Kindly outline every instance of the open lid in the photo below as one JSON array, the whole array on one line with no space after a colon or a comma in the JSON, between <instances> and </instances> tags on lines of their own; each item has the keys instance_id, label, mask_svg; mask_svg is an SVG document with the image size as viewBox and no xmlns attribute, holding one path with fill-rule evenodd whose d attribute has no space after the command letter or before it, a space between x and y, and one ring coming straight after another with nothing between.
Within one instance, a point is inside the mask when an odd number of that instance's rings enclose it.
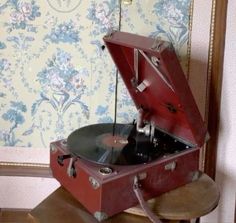
<instances>
[{"instance_id":1,"label":"open lid","mask_svg":"<svg viewBox=\"0 0 236 223\"><path fill-rule=\"evenodd\" d=\"M193 96L172 45L168 42L163 41L124 32L114 32L104 37L105 43L116 65L135 104L138 109L142 108L144 112L144 121L154 124L156 128L171 135L188 144L194 146L202 146L205 141L207 131Z\"/></svg>"}]
</instances>

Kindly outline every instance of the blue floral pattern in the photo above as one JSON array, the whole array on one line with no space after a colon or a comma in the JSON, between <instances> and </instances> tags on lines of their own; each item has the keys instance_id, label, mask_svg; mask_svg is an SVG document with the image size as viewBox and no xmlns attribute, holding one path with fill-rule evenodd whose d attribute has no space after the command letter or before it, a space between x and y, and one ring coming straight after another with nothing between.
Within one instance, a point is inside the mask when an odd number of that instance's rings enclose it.
<instances>
[{"instance_id":1,"label":"blue floral pattern","mask_svg":"<svg viewBox=\"0 0 236 223\"><path fill-rule=\"evenodd\" d=\"M88 13L87 18L92 21L95 25L95 29L92 30L91 34L97 36L95 35L99 35L101 33L105 33L109 31L110 30L117 30L118 28L114 12L118 9L118 4L116 0L112 0L108 1L104 1L100 3L97 3L97 1L93 1L92 5L88 8Z\"/></svg>"},{"instance_id":2,"label":"blue floral pattern","mask_svg":"<svg viewBox=\"0 0 236 223\"><path fill-rule=\"evenodd\" d=\"M8 59L2 58L4 59L0 59L0 82L3 90L6 90L4 91L10 93L16 98L14 99L18 99L18 94L14 88L13 84L12 77L13 70L11 69L12 65ZM6 95L5 93L4 95Z\"/></svg>"},{"instance_id":3,"label":"blue floral pattern","mask_svg":"<svg viewBox=\"0 0 236 223\"><path fill-rule=\"evenodd\" d=\"M113 117L110 116L109 111L108 104L107 106L99 105L96 110L96 115L99 116L98 122L101 123L109 123L113 122Z\"/></svg>"},{"instance_id":4,"label":"blue floral pattern","mask_svg":"<svg viewBox=\"0 0 236 223\"><path fill-rule=\"evenodd\" d=\"M12 8L12 12L10 14L10 23L8 22L7 21L6 26L10 27L8 29L9 32L13 31L15 29L26 29L27 31L36 32L36 30L35 26L31 25L30 22L35 20L35 19L41 15L41 14L39 11L39 6L37 6L35 1L33 0L30 2L14 0L9 0L8 5Z\"/></svg>"},{"instance_id":5,"label":"blue floral pattern","mask_svg":"<svg viewBox=\"0 0 236 223\"><path fill-rule=\"evenodd\" d=\"M32 47L32 43L34 40L35 39L31 36L25 36L25 35L21 33L20 32L18 36L9 36L7 39L7 41L12 43L14 48L20 50L28 50L31 45Z\"/></svg>"},{"instance_id":6,"label":"blue floral pattern","mask_svg":"<svg viewBox=\"0 0 236 223\"><path fill-rule=\"evenodd\" d=\"M83 94L85 89L85 85L83 83L83 76L84 76L88 75L88 71L86 69L76 70L71 62L71 55L68 53L58 48L56 54L53 55L52 59L49 59L47 63L47 67L42 70L42 71L38 73L38 80L41 84L42 88L46 93L50 91L64 93L68 95L71 93L77 96L76 97L76 98L80 98Z\"/></svg>"},{"instance_id":7,"label":"blue floral pattern","mask_svg":"<svg viewBox=\"0 0 236 223\"><path fill-rule=\"evenodd\" d=\"M78 70L76 70L71 62L71 55L68 53L58 48L56 54L54 54L52 58L47 61L47 66L41 71L37 75L37 81L40 83L42 91L40 94L40 98L33 103L31 111L31 115L34 116L36 115L43 103L47 103L51 105L51 106L58 116L58 120L56 126L56 132L60 133L64 133L63 129L64 129L63 115L71 106L76 104L80 107L81 111L85 118L89 119L89 109L87 105L82 101L82 98L86 92L86 87L84 83L84 77L88 75L88 71L85 67ZM30 129L32 130L26 134L32 133L34 129Z\"/></svg>"},{"instance_id":8,"label":"blue floral pattern","mask_svg":"<svg viewBox=\"0 0 236 223\"><path fill-rule=\"evenodd\" d=\"M9 61L7 59L3 58L4 59L0 59L0 80L2 84L5 89L8 88L9 88L9 87L12 83L11 84L11 79L12 78L8 77L7 73L10 69L11 65Z\"/></svg>"},{"instance_id":9,"label":"blue floral pattern","mask_svg":"<svg viewBox=\"0 0 236 223\"><path fill-rule=\"evenodd\" d=\"M0 131L0 141L2 141L4 142L4 146L14 146L19 142L21 142L21 140L16 138L15 131L19 125L22 125L25 121L25 117L24 119L23 113L26 113L27 110L26 105L21 102L17 102L11 101L10 103L10 107L12 108L8 109L4 114L3 112L2 119L4 120L11 123L10 129L8 131L4 130L5 131Z\"/></svg>"},{"instance_id":10,"label":"blue floral pattern","mask_svg":"<svg viewBox=\"0 0 236 223\"><path fill-rule=\"evenodd\" d=\"M5 49L6 48L6 44L0 41L0 50Z\"/></svg>"},{"instance_id":11,"label":"blue floral pattern","mask_svg":"<svg viewBox=\"0 0 236 223\"><path fill-rule=\"evenodd\" d=\"M58 9L48 3L51 1L21 0L9 0L0 5L0 25L1 29L0 50L0 146L48 147L49 143L54 140L67 137L70 132L82 126L94 123L114 122L116 68L107 49L103 47L104 43L102 37L111 30L116 30L120 27L122 31L130 32L148 36L164 38L172 42L180 57L184 62L187 54L189 11L190 0L153 0L149 1L135 0L131 6L121 4L121 13L118 0L70 1L70 7L66 7L66 0ZM136 117L136 109L120 76L118 82L117 121L123 123L131 123ZM59 0L56 5L63 2ZM183 63L185 69L187 63Z\"/></svg>"},{"instance_id":12,"label":"blue floral pattern","mask_svg":"<svg viewBox=\"0 0 236 223\"><path fill-rule=\"evenodd\" d=\"M156 25L156 31L152 33L151 32L151 36L157 37L158 36L165 36L176 48L178 50L185 44L188 38L188 29L189 15L188 13L191 1L189 0L161 0L156 3L155 3L153 11L157 16L163 23L168 24L165 28L161 23Z\"/></svg>"},{"instance_id":13,"label":"blue floral pattern","mask_svg":"<svg viewBox=\"0 0 236 223\"><path fill-rule=\"evenodd\" d=\"M2 98L6 96L7 95L2 92L0 92L0 97L2 97Z\"/></svg>"},{"instance_id":14,"label":"blue floral pattern","mask_svg":"<svg viewBox=\"0 0 236 223\"><path fill-rule=\"evenodd\" d=\"M80 41L81 40L79 36L79 31L77 30L81 30L79 28L75 27L75 24L71 21L69 22L65 22L57 26L52 28L51 33L48 35L46 35L45 39L49 39L51 42L56 43L64 42L65 43L75 43Z\"/></svg>"},{"instance_id":15,"label":"blue floral pattern","mask_svg":"<svg viewBox=\"0 0 236 223\"><path fill-rule=\"evenodd\" d=\"M10 62L6 59L0 59L0 74L5 71L9 70L10 64Z\"/></svg>"}]
</instances>

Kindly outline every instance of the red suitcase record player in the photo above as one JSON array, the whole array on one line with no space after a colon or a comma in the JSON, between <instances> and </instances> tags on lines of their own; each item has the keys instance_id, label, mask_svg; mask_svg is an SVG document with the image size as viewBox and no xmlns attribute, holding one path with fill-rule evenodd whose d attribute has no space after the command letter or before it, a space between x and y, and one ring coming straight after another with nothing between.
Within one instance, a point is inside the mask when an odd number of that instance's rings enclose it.
<instances>
[{"instance_id":1,"label":"red suitcase record player","mask_svg":"<svg viewBox=\"0 0 236 223\"><path fill-rule=\"evenodd\" d=\"M205 142L207 131L174 50L171 44L167 42L123 32L114 32L104 37L105 43L137 108L138 116L137 121L131 124L96 124L83 127L73 132L67 139L51 143L50 162L53 175L94 217L101 221L139 203L134 189L138 187L142 193L144 200L152 198L196 179L199 166L199 149Z\"/></svg>"}]
</instances>

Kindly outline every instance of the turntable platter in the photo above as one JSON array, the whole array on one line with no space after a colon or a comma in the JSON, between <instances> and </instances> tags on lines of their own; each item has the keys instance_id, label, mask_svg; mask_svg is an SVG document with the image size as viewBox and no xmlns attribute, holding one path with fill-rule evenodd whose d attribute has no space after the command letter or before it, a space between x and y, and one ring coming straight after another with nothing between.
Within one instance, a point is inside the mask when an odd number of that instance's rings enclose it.
<instances>
[{"instance_id":1,"label":"turntable platter","mask_svg":"<svg viewBox=\"0 0 236 223\"><path fill-rule=\"evenodd\" d=\"M86 126L74 131L69 136L67 140L68 147L71 153L75 156L94 162L104 164L128 165L132 165L149 162L155 158L157 154L153 155L154 148L150 142L148 137L140 135L136 131L135 125L119 124L114 124L114 135L113 132L113 123L108 123L106 124L97 124Z\"/></svg>"}]
</instances>

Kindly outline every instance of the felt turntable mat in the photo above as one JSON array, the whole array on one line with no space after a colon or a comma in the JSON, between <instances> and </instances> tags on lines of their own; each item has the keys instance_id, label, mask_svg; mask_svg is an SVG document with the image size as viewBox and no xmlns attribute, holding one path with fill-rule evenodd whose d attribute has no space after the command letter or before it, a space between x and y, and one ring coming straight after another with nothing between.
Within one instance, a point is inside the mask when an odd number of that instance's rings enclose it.
<instances>
[{"instance_id":1,"label":"felt turntable mat","mask_svg":"<svg viewBox=\"0 0 236 223\"><path fill-rule=\"evenodd\" d=\"M148 137L136 132L136 126L131 124L116 124L108 123L106 124L97 124L86 126L72 132L69 136L67 140L68 147L72 155L94 162L104 164L127 165L132 165L150 162L157 157L158 153L154 151L155 149L150 141Z\"/></svg>"}]
</instances>

